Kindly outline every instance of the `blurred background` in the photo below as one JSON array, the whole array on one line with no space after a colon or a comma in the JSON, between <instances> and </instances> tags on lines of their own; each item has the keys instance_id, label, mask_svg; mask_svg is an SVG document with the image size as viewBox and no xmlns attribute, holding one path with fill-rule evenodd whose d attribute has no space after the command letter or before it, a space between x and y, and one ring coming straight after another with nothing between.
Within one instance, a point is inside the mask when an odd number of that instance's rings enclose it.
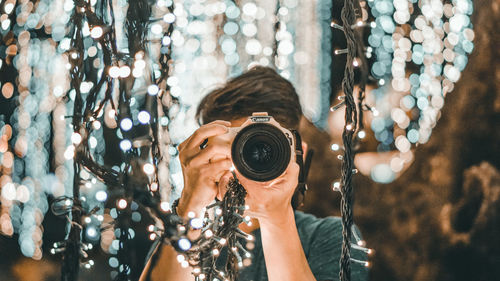
<instances>
[{"instance_id":1,"label":"blurred background","mask_svg":"<svg viewBox=\"0 0 500 281\"><path fill-rule=\"evenodd\" d=\"M309 189L303 210L321 217L339 214L340 194L333 190L340 177L341 162L336 156L342 153L341 133L344 126L344 109L329 110L341 102L346 46L340 15L343 1L256 0L136 1L150 7L144 21L147 46L141 56L134 53L129 28L131 1L87 1L96 16L104 19L101 31L84 19L82 53L86 72L76 93L69 72L74 69L72 31L76 6L69 0L0 0L0 184L1 188L0 233L0 280L61 280L62 255L53 244L66 239L70 224L56 206L73 195L75 169L73 160L83 137L96 164L122 174L130 161L133 179L125 193L108 186L89 170L79 169L77 182L87 214L96 206L99 210L81 218L83 243L90 246L80 268L80 280L113 280L121 266L119 239L120 201L126 199L129 240L128 249L131 281L137 279L155 234L149 227L158 223L135 194L145 189L155 193L167 210L183 188L175 146L197 129L194 113L199 100L210 90L255 64L273 67L293 83L299 94L305 115L300 130L303 138L315 152L309 177ZM369 259L371 280L497 280L500 273L500 145L499 37L495 20L500 17L500 2L495 0L366 0L357 4L356 34L359 46L355 61L357 92L366 84L362 128L356 132L356 166L359 172L354 178L355 201L354 215L367 246L376 251ZM87 134L75 132L71 117L78 94L87 99L108 64L103 53L106 48L99 39L107 34L114 24L114 41L118 50L116 76L110 68L108 76L117 81L132 81L127 92L128 116L121 116L123 108L104 103ZM159 130L162 161L156 163L151 144L142 145L157 124ZM107 86L118 105L125 82ZM157 116L149 103L150 96L159 97L158 103L168 110ZM161 59L167 53L169 68L164 81L153 80L150 76L163 77ZM135 149L148 152L131 159L127 153ZM102 100L107 95L104 88L96 94Z\"/></svg>"}]
</instances>

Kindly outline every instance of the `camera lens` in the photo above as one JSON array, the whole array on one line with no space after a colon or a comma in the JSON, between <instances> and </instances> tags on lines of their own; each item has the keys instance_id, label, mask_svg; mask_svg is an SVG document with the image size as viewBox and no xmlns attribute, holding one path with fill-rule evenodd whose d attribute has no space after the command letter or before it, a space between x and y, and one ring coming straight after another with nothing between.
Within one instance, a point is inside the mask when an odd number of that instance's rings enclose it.
<instances>
[{"instance_id":1,"label":"camera lens","mask_svg":"<svg viewBox=\"0 0 500 281\"><path fill-rule=\"evenodd\" d=\"M242 175L249 179L256 181L268 181L278 177L286 170L290 161L291 153L290 145L289 141L282 131L275 126L265 123L255 123L243 128L236 136L232 145L232 156L235 167Z\"/></svg>"}]
</instances>

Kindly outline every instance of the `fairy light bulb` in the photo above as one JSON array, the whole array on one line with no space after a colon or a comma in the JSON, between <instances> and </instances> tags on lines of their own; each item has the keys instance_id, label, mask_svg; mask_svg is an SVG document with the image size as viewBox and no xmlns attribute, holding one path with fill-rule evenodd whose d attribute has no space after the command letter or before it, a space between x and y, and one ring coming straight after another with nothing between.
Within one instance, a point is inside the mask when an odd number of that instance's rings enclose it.
<instances>
[{"instance_id":1,"label":"fairy light bulb","mask_svg":"<svg viewBox=\"0 0 500 281\"><path fill-rule=\"evenodd\" d=\"M121 120L120 125L121 129L125 131L129 131L132 128L133 124L132 120L129 118L125 118Z\"/></svg>"},{"instance_id":2,"label":"fairy light bulb","mask_svg":"<svg viewBox=\"0 0 500 281\"><path fill-rule=\"evenodd\" d=\"M99 130L101 127L101 122L96 120L92 122L92 126L94 129L95 130Z\"/></svg>"},{"instance_id":3,"label":"fairy light bulb","mask_svg":"<svg viewBox=\"0 0 500 281\"><path fill-rule=\"evenodd\" d=\"M333 190L336 191L340 191L340 186L341 186L340 182L337 181L333 183Z\"/></svg>"},{"instance_id":4,"label":"fairy light bulb","mask_svg":"<svg viewBox=\"0 0 500 281\"><path fill-rule=\"evenodd\" d=\"M213 234L212 230L208 229L209 230L206 230L204 234L206 238L210 238L214 235Z\"/></svg>"},{"instance_id":5,"label":"fairy light bulb","mask_svg":"<svg viewBox=\"0 0 500 281\"><path fill-rule=\"evenodd\" d=\"M178 245L181 250L186 251L190 249L191 247L191 242L186 238L182 238L178 240Z\"/></svg>"},{"instance_id":6,"label":"fairy light bulb","mask_svg":"<svg viewBox=\"0 0 500 281\"><path fill-rule=\"evenodd\" d=\"M156 85L155 84L148 86L148 87L147 91L149 95L153 96L158 94L159 90L159 87Z\"/></svg>"},{"instance_id":7,"label":"fairy light bulb","mask_svg":"<svg viewBox=\"0 0 500 281\"><path fill-rule=\"evenodd\" d=\"M103 30L102 27L98 26L95 26L90 32L90 36L95 39L96 39L100 38L103 34Z\"/></svg>"},{"instance_id":8,"label":"fairy light bulb","mask_svg":"<svg viewBox=\"0 0 500 281\"><path fill-rule=\"evenodd\" d=\"M119 145L122 150L125 151L130 150L132 148L132 144L129 139L125 139L121 141Z\"/></svg>"},{"instance_id":9,"label":"fairy light bulb","mask_svg":"<svg viewBox=\"0 0 500 281\"><path fill-rule=\"evenodd\" d=\"M146 124L150 122L150 114L146 111L140 111L138 114L138 119L141 124Z\"/></svg>"},{"instance_id":10,"label":"fairy light bulb","mask_svg":"<svg viewBox=\"0 0 500 281\"><path fill-rule=\"evenodd\" d=\"M117 207L120 209L125 209L127 206L128 205L126 200L124 199L120 199L119 201L118 199Z\"/></svg>"},{"instance_id":11,"label":"fairy light bulb","mask_svg":"<svg viewBox=\"0 0 500 281\"><path fill-rule=\"evenodd\" d=\"M119 68L119 75L121 78L125 78L129 76L131 72L131 70L129 66L125 65Z\"/></svg>"},{"instance_id":12,"label":"fairy light bulb","mask_svg":"<svg viewBox=\"0 0 500 281\"><path fill-rule=\"evenodd\" d=\"M146 174L150 175L154 173L155 171L155 167L151 163L147 163L143 165L143 170Z\"/></svg>"},{"instance_id":13,"label":"fairy light bulb","mask_svg":"<svg viewBox=\"0 0 500 281\"><path fill-rule=\"evenodd\" d=\"M151 233L149 236L149 238L151 241L155 240L157 235L155 233Z\"/></svg>"},{"instance_id":14,"label":"fairy light bulb","mask_svg":"<svg viewBox=\"0 0 500 281\"><path fill-rule=\"evenodd\" d=\"M199 218L193 218L190 222L191 227L194 229L199 229L203 227L203 219Z\"/></svg>"},{"instance_id":15,"label":"fairy light bulb","mask_svg":"<svg viewBox=\"0 0 500 281\"><path fill-rule=\"evenodd\" d=\"M160 208L162 209L162 211L166 212L170 210L171 208L169 203L164 201L165 202L161 202L160 204Z\"/></svg>"},{"instance_id":16,"label":"fairy light bulb","mask_svg":"<svg viewBox=\"0 0 500 281\"><path fill-rule=\"evenodd\" d=\"M366 132L363 130L362 130L358 132L358 136L360 139L364 139L366 136Z\"/></svg>"},{"instance_id":17,"label":"fairy light bulb","mask_svg":"<svg viewBox=\"0 0 500 281\"><path fill-rule=\"evenodd\" d=\"M111 66L113 67L110 67L108 71L109 75L113 78L118 78L120 75L120 68L116 66Z\"/></svg>"},{"instance_id":18,"label":"fairy light bulb","mask_svg":"<svg viewBox=\"0 0 500 281\"><path fill-rule=\"evenodd\" d=\"M106 201L107 197L107 193L105 191L101 190L96 192L95 197L97 201L102 202Z\"/></svg>"},{"instance_id":19,"label":"fairy light bulb","mask_svg":"<svg viewBox=\"0 0 500 281\"><path fill-rule=\"evenodd\" d=\"M71 135L71 140L73 144L77 145L80 144L80 143L82 139L81 135L79 133L73 132L72 137Z\"/></svg>"},{"instance_id":20,"label":"fairy light bulb","mask_svg":"<svg viewBox=\"0 0 500 281\"><path fill-rule=\"evenodd\" d=\"M360 64L358 59L356 57L353 61L353 65L354 67L358 67Z\"/></svg>"}]
</instances>

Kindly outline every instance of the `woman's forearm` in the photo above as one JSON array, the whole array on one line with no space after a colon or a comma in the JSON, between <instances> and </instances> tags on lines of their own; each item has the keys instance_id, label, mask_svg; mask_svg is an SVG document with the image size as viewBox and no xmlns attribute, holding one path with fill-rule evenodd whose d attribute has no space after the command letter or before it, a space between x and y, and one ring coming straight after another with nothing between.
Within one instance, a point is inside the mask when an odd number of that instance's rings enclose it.
<instances>
[{"instance_id":1,"label":"woman's forearm","mask_svg":"<svg viewBox=\"0 0 500 281\"><path fill-rule=\"evenodd\" d=\"M154 252L142 273L139 281L187 281L194 280L194 276L191 274L192 270L190 266L183 268L177 259L179 253L170 245L164 244L160 244ZM200 213L202 208L200 207L186 207L183 205L177 207L178 215L186 219L188 216L188 209L196 213ZM190 238L194 238L200 236L200 231L190 232ZM151 262L156 259L154 264ZM149 280L147 278L149 274Z\"/></svg>"},{"instance_id":2,"label":"woman's forearm","mask_svg":"<svg viewBox=\"0 0 500 281\"><path fill-rule=\"evenodd\" d=\"M195 280L191 273L192 267L183 268L177 260L177 256L178 254L172 246L164 244L160 244L153 255L153 257L148 261L146 266L139 280L140 281L184 281ZM155 265L151 264L156 257L157 259Z\"/></svg>"},{"instance_id":3,"label":"woman's forearm","mask_svg":"<svg viewBox=\"0 0 500 281\"><path fill-rule=\"evenodd\" d=\"M278 281L282 280L297 281L315 281L316 279L312 273L303 250L295 223L293 210L290 208L286 215L277 220L267 219L260 219L259 221L261 230L262 242L268 277L269 281Z\"/></svg>"}]
</instances>

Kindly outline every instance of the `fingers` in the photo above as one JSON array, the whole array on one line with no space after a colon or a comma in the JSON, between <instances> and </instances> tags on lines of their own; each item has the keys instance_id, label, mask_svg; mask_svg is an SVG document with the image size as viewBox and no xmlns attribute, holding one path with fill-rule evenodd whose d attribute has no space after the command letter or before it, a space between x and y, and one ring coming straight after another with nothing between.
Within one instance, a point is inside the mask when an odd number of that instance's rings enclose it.
<instances>
[{"instance_id":1,"label":"fingers","mask_svg":"<svg viewBox=\"0 0 500 281\"><path fill-rule=\"evenodd\" d=\"M178 145L178 149L179 151L184 149L185 148L186 148L193 138L193 135L195 134L193 134L190 136L180 144ZM227 126L227 127L231 126L231 123L227 121L219 120L217 120L202 126L198 130L205 126L207 126L213 124L218 124L223 126Z\"/></svg>"},{"instance_id":2,"label":"fingers","mask_svg":"<svg viewBox=\"0 0 500 281\"><path fill-rule=\"evenodd\" d=\"M218 120L219 121L214 121L208 124L204 125L194 132L186 144L186 148L196 148L200 146L207 138L220 135L227 133L231 124L230 122Z\"/></svg>"},{"instance_id":3,"label":"fingers","mask_svg":"<svg viewBox=\"0 0 500 281\"><path fill-rule=\"evenodd\" d=\"M213 143L215 144L211 144L202 150L196 151L196 155L188 156L184 160L184 165L187 166L195 167L210 163L210 160L215 161L222 159L229 159L231 154L231 149L229 145L221 144L217 144Z\"/></svg>"},{"instance_id":4,"label":"fingers","mask_svg":"<svg viewBox=\"0 0 500 281\"><path fill-rule=\"evenodd\" d=\"M273 180L270 184L270 186L271 186L282 183L283 182L291 182L298 181L298 177L300 169L299 165L295 162L291 162L286 171L279 177Z\"/></svg>"},{"instance_id":5,"label":"fingers","mask_svg":"<svg viewBox=\"0 0 500 281\"><path fill-rule=\"evenodd\" d=\"M231 160L227 159L221 159L204 165L200 168L201 172L205 174L212 182L220 182L221 177L229 170L232 165L232 164Z\"/></svg>"},{"instance_id":6,"label":"fingers","mask_svg":"<svg viewBox=\"0 0 500 281\"><path fill-rule=\"evenodd\" d=\"M232 176L232 174L230 171L226 171L222 176L219 181L218 186L217 199L222 200L227 190L227 186Z\"/></svg>"}]
</instances>

